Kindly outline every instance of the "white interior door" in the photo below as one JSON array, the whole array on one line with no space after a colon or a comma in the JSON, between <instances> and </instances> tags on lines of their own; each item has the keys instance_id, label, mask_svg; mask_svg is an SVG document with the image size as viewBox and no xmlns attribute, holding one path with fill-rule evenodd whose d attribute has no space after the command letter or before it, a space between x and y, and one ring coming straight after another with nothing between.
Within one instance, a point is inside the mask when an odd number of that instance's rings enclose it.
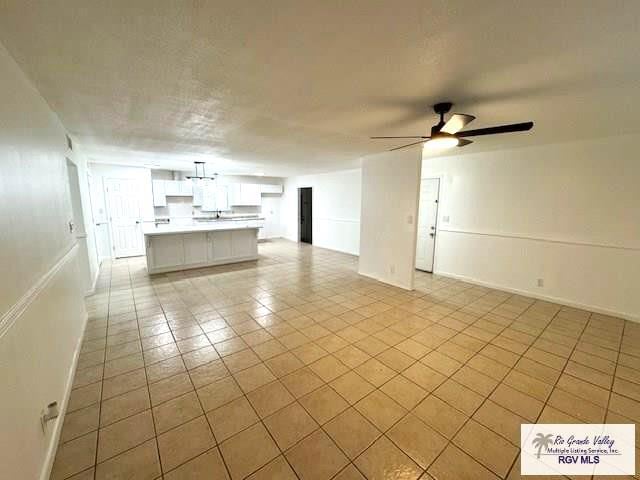
<instances>
[{"instance_id":1,"label":"white interior door","mask_svg":"<svg viewBox=\"0 0 640 480\"><path fill-rule=\"evenodd\" d=\"M102 262L104 259L111 258L112 254L111 241L109 231L109 223L106 204L106 199L103 182L101 177L89 177L93 218L95 223L95 238L99 261Z\"/></svg>"},{"instance_id":2,"label":"white interior door","mask_svg":"<svg viewBox=\"0 0 640 480\"><path fill-rule=\"evenodd\" d=\"M439 190L439 179L422 178L421 182L420 201L419 206L416 260L416 268L422 270L429 272L433 271L437 217Z\"/></svg>"},{"instance_id":3,"label":"white interior door","mask_svg":"<svg viewBox=\"0 0 640 480\"><path fill-rule=\"evenodd\" d=\"M116 257L138 256L144 254L144 243L141 225L140 193L142 189L136 179L105 179L106 194L114 255Z\"/></svg>"}]
</instances>

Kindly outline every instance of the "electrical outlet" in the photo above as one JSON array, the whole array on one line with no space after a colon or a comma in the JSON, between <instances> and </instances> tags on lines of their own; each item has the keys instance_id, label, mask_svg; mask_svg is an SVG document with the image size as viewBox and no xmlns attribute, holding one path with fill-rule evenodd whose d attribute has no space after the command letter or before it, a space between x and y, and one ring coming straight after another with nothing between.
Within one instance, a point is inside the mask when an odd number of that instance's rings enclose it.
<instances>
[{"instance_id":1,"label":"electrical outlet","mask_svg":"<svg viewBox=\"0 0 640 480\"><path fill-rule=\"evenodd\" d=\"M395 274L395 265L391 265L390 268L390 274Z\"/></svg>"},{"instance_id":2,"label":"electrical outlet","mask_svg":"<svg viewBox=\"0 0 640 480\"><path fill-rule=\"evenodd\" d=\"M449 223L450 221L450 216L446 215L442 217L443 224L444 223Z\"/></svg>"},{"instance_id":3,"label":"electrical outlet","mask_svg":"<svg viewBox=\"0 0 640 480\"><path fill-rule=\"evenodd\" d=\"M537 281L537 286L540 287L544 287L544 279L540 278L538 278Z\"/></svg>"}]
</instances>

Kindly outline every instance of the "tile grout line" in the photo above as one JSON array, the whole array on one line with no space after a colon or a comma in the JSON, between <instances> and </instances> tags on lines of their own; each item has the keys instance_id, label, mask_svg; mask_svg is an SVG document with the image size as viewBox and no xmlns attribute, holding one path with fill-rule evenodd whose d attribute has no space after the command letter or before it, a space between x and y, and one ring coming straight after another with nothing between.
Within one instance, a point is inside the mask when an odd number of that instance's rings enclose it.
<instances>
[{"instance_id":1,"label":"tile grout line","mask_svg":"<svg viewBox=\"0 0 640 480\"><path fill-rule=\"evenodd\" d=\"M235 433L234 435L236 435L250 428L258 423L261 423L270 436L274 442L276 446L280 451L285 460L289 465L297 476L297 474L291 465L288 459L284 453L280 448L275 440L272 435L268 428L264 425L263 420L258 414L253 405L248 398L246 393L242 389L240 390L244 392L243 393L242 399L243 397L249 404L256 414L259 419L259 422L257 422ZM301 442L306 438L318 430L317 428L316 430L315 430L308 435L307 435L300 439L295 443L287 449L287 451L291 450L293 448ZM325 386L327 386L333 390L333 388L328 384L330 383L326 382L323 385L318 387L318 388L306 393L304 396L308 395L316 391ZM295 401L291 403L298 403L302 408L306 410L304 407L304 405L300 404L298 400L300 400L294 397ZM299 370L305 368L306 368L311 364L305 364L304 366L297 370ZM234 382L236 381L234 375L231 371L229 371L230 375L230 376L234 378ZM240 370L234 373L238 373L252 367L247 367L247 368ZM205 412L205 418L206 418L208 423L209 423L210 428L212 428L209 422L209 420ZM238 399L235 399L217 408L219 408L232 402ZM273 383L277 380L279 381L278 377L277 379L272 382L267 383L269 384L264 384L267 385ZM322 427L323 426L319 425L319 429L321 429L326 433ZM332 438L331 440L330 434L329 437L334 445L335 443ZM262 465L257 471L267 465ZM286 386L283 383L283 387L287 390L288 390ZM347 464L351 464L354 463L350 460ZM272 415L276 413L277 413L277 411L270 414ZM351 369L348 371L353 371L356 369ZM251 349L251 346L248 346L248 349ZM289 351L293 353L292 350L287 350ZM204 409L201 404L201 408L204 410ZM256 472L253 472L248 475L250 475ZM351 404L349 408L353 407ZM342 451L339 446L335 445L339 448ZM348 460L349 457L345 455ZM223 459L224 462L224 457L221 455ZM353 345L353 343L352 343L348 345ZM371 358L376 358L372 356L371 356ZM264 364L264 361L260 362ZM193 385L194 387L194 391L195 389L195 385ZM326 355L327 356L332 354L328 354ZM198 456L202 455L202 453L199 455ZM214 433L214 437L215 439L215 435ZM225 461L225 465L226 467L226 463ZM325 356L322 357L323 359ZM281 409L277 410L280 411ZM418 361L414 362L417 363L417 362ZM286 405L290 405L292 404L290 404ZM282 408L286 408L286 406L285 407ZM388 347L391 348L393 347ZM245 350L247 349L242 349ZM257 387L260 388L262 387ZM376 388L377 389L380 387ZM197 389L196 392L197 394ZM293 392L288 392L291 393ZM237 397L240 398L242 397ZM173 427L176 428L178 427ZM193 457L196 458L198 457ZM355 468L355 463L354 466Z\"/></svg>"},{"instance_id":2,"label":"tile grout line","mask_svg":"<svg viewBox=\"0 0 640 480\"><path fill-rule=\"evenodd\" d=\"M104 392L104 374L106 362L107 344L108 331L110 322L109 323L111 300L112 278L111 262L109 265L109 285L106 317L107 323L105 331L104 346L104 354L103 358L101 382L100 393L100 398L98 410L98 427L96 433L96 453L95 451L93 470L94 468L93 477L96 480L97 474L97 463L99 449L100 437L100 432L102 408L102 403Z\"/></svg>"},{"instance_id":3,"label":"tile grout line","mask_svg":"<svg viewBox=\"0 0 640 480\"><path fill-rule=\"evenodd\" d=\"M163 477L163 470L158 439L158 434L155 422L155 418L153 412L153 403L152 405L149 385L149 381L146 369L144 365L144 356L142 348L140 325L138 319L138 314L136 302L136 298L134 286L131 280L131 270L129 262L127 260L127 270L129 274L129 283L131 288L133 300L133 304L135 311L138 336L138 341L140 344L142 358L145 378L145 383L147 391L147 397L149 401L149 410L154 433L154 441L156 448L156 453L160 470L160 477ZM147 439L139 445L141 445L148 441Z\"/></svg>"},{"instance_id":4,"label":"tile grout line","mask_svg":"<svg viewBox=\"0 0 640 480\"><path fill-rule=\"evenodd\" d=\"M313 392L308 392L308 394L312 393ZM326 382L325 385L328 385ZM290 447L293 448L293 447L294 446ZM133 287L132 290L133 292ZM376 357L371 357L374 358ZM317 387L320 388L322 387ZM130 417L125 417L128 418ZM131 447L134 448L136 447ZM306 366L308 366L307 364ZM121 420L123 420L122 418ZM123 451L122 453L124 453ZM130 282L130 284L131 284L131 283ZM295 328L295 327L294 326L294 328ZM250 368L250 367L249 366L249 368ZM285 387L286 389L286 386ZM314 389L314 391L315 391L315 390ZM115 397L114 396L114 398L115 398ZM274 413L275 413L275 412L274 411ZM176 428L177 428L177 427L176 426ZM214 438L215 438L215 437L214 436ZM128 450L127 449L127 451L128 451Z\"/></svg>"},{"instance_id":5,"label":"tile grout line","mask_svg":"<svg viewBox=\"0 0 640 480\"><path fill-rule=\"evenodd\" d=\"M199 405L203 413L204 418L207 423L207 425L215 443L214 446L200 453L194 457L188 459L184 462L176 466L169 471L173 471L179 468L183 465L194 459L199 457L214 449L216 449L223 463L226 472L229 478L232 478L227 462L221 452L220 447L220 443L217 439L210 422L205 409L197 392L197 389L194 384L188 369L187 369L185 364L185 370L188 377L191 385L193 389L193 392L195 395ZM194 419L188 421L177 426L173 427L166 431L168 432L177 428ZM166 312L160 302L160 307L166 319ZM184 365L183 353L178 354L180 357ZM173 400L174 399L170 399L165 402L160 403L158 406ZM213 362L208 362L204 364L197 367L196 368L212 363ZM178 398L182 396L192 392L187 393L173 398ZM165 472L163 468L162 467L163 476ZM173 337L173 332L170 328L172 335ZM176 376L180 374L180 373L173 375ZM171 378L170 376L166 378ZM162 379L158 381L165 380ZM155 292L155 287L154 290ZM175 337L174 340L175 342ZM216 382L211 382L214 383Z\"/></svg>"},{"instance_id":6,"label":"tile grout line","mask_svg":"<svg viewBox=\"0 0 640 480\"><path fill-rule=\"evenodd\" d=\"M617 371L619 364L620 357L622 353L622 348L624 341L624 336L627 324L627 320L624 321L618 344L618 350L615 364L614 369L612 376L612 380L609 391L609 395L607 401L605 409L605 417L604 421L606 424L606 421L609 416L610 411L609 408L614 391L615 382L617 377Z\"/></svg>"},{"instance_id":7,"label":"tile grout line","mask_svg":"<svg viewBox=\"0 0 640 480\"><path fill-rule=\"evenodd\" d=\"M433 465L448 446L453 445L454 447L460 449L465 454L500 478L500 475L474 457L463 449L457 446L453 441L458 434L473 417L473 415L491 398L489 398L498 387L504 383L504 379L513 371L517 362L517 360L509 369L507 373L503 377L490 392L486 395L482 401L467 418L451 437L443 449L434 459L426 470L428 473L428 469ZM521 359L524 355L535 342L546 330L552 322L558 312L551 317L545 326L531 343L519 356L518 360ZM536 302L532 302L527 308L511 321L511 322L505 329L505 330L511 326L533 306ZM516 455L512 464L506 472L506 476L509 474L518 457L520 449L518 447L518 455ZM490 428L485 426L489 430L496 434L502 438L504 437ZM447 402L443 400L448 405L458 410ZM501 303L501 305L508 301L508 299ZM504 408L510 411L507 407L502 407Z\"/></svg>"},{"instance_id":8,"label":"tile grout line","mask_svg":"<svg viewBox=\"0 0 640 480\"><path fill-rule=\"evenodd\" d=\"M447 447L453 443L453 439L464 427L468 421L472 419L473 413L467 417L467 418L460 426L452 435L450 439L440 432L438 432L442 437L446 439L446 443L442 449L433 459L427 466L423 471L423 475L428 472L429 468L436 462L441 455L447 448ZM450 375L448 377L447 375L445 380L444 380L433 389L426 398L430 395L433 395L441 401L450 407L460 412L460 410L434 394L435 391L448 380L456 381L451 377L461 369L467 364L468 360L465 362L458 362L462 364ZM412 414L416 407L414 407L405 415L386 431L382 434L386 437L386 433L404 418L410 414ZM517 317L511 321L509 325L502 329L500 333L501 333L508 328L516 321ZM465 451L461 449L465 455L467 455L473 459L473 460L482 465L482 463L480 462ZM491 394L490 392L489 395L485 397L485 399L474 411L474 413L481 407ZM502 302L494 307L491 311L495 310L498 306L503 304L507 302L508 298ZM408 454L405 452L390 439L389 440L406 455ZM492 340L498 337L501 334L495 334ZM501 383L501 381L496 384L495 390ZM468 387L462 385L467 389L474 391ZM491 344L488 341L485 346ZM467 416L466 412L461 412L466 416ZM479 351L474 354L475 357L479 352ZM436 430L429 426L429 427L435 431L438 431ZM484 467L486 468L491 471L491 468ZM494 433L499 434L490 429ZM460 448L457 445L456 448ZM446 316L442 318L447 318ZM455 382L458 383L460 382ZM489 427L484 427L487 428Z\"/></svg>"},{"instance_id":9,"label":"tile grout line","mask_svg":"<svg viewBox=\"0 0 640 480\"><path fill-rule=\"evenodd\" d=\"M507 326L503 328L501 332L505 330L504 329L508 328L508 326ZM476 321L480 319L482 317L476 317ZM371 358L375 358L377 357L373 357ZM497 336L496 334L494 337L494 339L496 335ZM378 389L380 388L379 386ZM327 383L326 385L328 385ZM505 299L505 301L506 301L506 300ZM504 302L503 301L503 303L504 303ZM475 322L474 321L474 323L475 323ZM512 323L513 323L513 322L512 321ZM460 333L460 332L459 331L459 333ZM487 343L488 343L488 342L487 341ZM477 352L476 351L476 353L477 353ZM415 362L414 361L414 363L415 363ZM461 367L460 366L460 368L461 368ZM471 368L471 367L470 366L470 368ZM354 368L354 370L355 370L355 369ZM329 384L329 386L330 386L330 385Z\"/></svg>"},{"instance_id":10,"label":"tile grout line","mask_svg":"<svg viewBox=\"0 0 640 480\"><path fill-rule=\"evenodd\" d=\"M392 439L387 436L387 433L391 430L397 425L410 415L416 415L412 412L414 412L417 405L411 409L407 409L403 407L407 412L407 413L403 415L387 429L385 431L381 432L381 436L377 438L376 439L372 444L376 442L382 437L384 437L403 453L405 455L421 469L422 471L420 478L426 474L431 465L433 465L440 455L447 447L451 442L451 440L445 436L443 434L432 427L428 425L427 426L434 431L439 435L445 439L446 439L446 442L443 448L424 469L413 460L413 458L406 452ZM442 374L445 378L445 379L430 391L428 392L427 396L423 399L422 399L420 403L430 396L430 395L434 395L435 390L440 386L446 382L447 380L452 379L453 375L463 368L463 367L468 362L460 362L456 359L449 357L461 364L449 375L446 375ZM418 363L422 363L421 360L427 356L430 352L437 351L437 347L436 347L426 354L422 356L420 360L417 361L413 364ZM449 318L451 314L449 314L437 321L432 323L432 325L438 325L440 321L446 318ZM447 402L441 399L436 395L435 395L437 399L438 398L444 403L453 408L457 411L458 409L452 406ZM353 463L355 468L366 478L366 477L365 473L360 470L355 463L354 461ZM357 456L356 459L363 455L371 446L370 444L366 449ZM442 345L447 342L454 337L449 337L451 338L447 339L442 343L439 345ZM404 379L405 378L415 385L417 385L417 384L403 375ZM460 331L457 331L456 335L467 329L469 325L469 323L466 328ZM509 299L505 299L504 301L494 307L495 308L503 303L504 303ZM464 424L459 428L454 435L463 428ZM376 389L381 391L380 392L384 394L384 392L379 388L381 387L377 387ZM509 327L505 327L500 331L502 332ZM493 338L495 339L499 334L495 334ZM480 319L483 317L478 317L477 316L476 321ZM420 421L424 423L424 421L418 417L417 417ZM451 313L462 310L460 309L457 310L455 310ZM480 351L476 352L475 352L474 356L478 354L479 352ZM446 353L442 353L443 355L448 356ZM395 402L395 400L390 397L389 398ZM485 346L489 344L487 341ZM483 296L489 295L488 294L488 293L484 295ZM428 367L428 365L424 364L422 365L424 365ZM367 420L370 422L369 418ZM426 327L425 328L430 328L428 327L430 326ZM398 375L402 375L401 373ZM387 381L385 384L388 383ZM384 383L383 385L380 386L384 386ZM420 331L424 331L424 329L423 330ZM470 416L469 419L471 418Z\"/></svg>"},{"instance_id":11,"label":"tile grout line","mask_svg":"<svg viewBox=\"0 0 640 480\"><path fill-rule=\"evenodd\" d=\"M588 319L587 318L579 334L576 338L576 340L572 349L568 356L566 358L563 368L560 372L551 390L543 403L543 407L538 414L534 423L538 424L537 423L543 412L546 406L548 406L548 402L555 389L558 388L557 385L569 362L571 357L577 346L589 323L589 319L591 318L591 312ZM558 313L562 310L559 310L554 316L549 323L545 328L545 332L548 327L558 316ZM514 467L518 457L517 456L512 465L511 470ZM521 457L521 452L519 454Z\"/></svg>"},{"instance_id":12,"label":"tile grout line","mask_svg":"<svg viewBox=\"0 0 640 480\"><path fill-rule=\"evenodd\" d=\"M309 434L301 438L295 443L286 450L288 451L292 449L306 438L316 432L318 429L315 430ZM302 396L307 396L325 386L329 387L330 388L334 391L329 382L325 382L324 384L313 390L309 392ZM322 429L324 433L328 435L332 442L333 443L335 444L335 442L327 432L324 430L323 425L319 425L319 429L321 429ZM402 416L398 421L398 422L402 420L404 418L410 413L412 412L412 410L405 409L406 410L407 410L407 414ZM297 399L295 399L294 403L298 403L306 412L307 410L303 405L299 403L299 398ZM346 458L350 460L349 461L348 464L353 464L356 469L357 469L357 467L349 458L348 455L345 455ZM349 368L349 371L344 374L346 374L350 372L354 372L355 373L359 375L357 372L355 372L355 368L353 369L351 369L351 368L347 366L347 368ZM379 432L381 433L380 437L377 438L376 441L382 436L385 436L386 438L386 431L384 432ZM373 384L374 388L374 390L372 391L379 390L384 394L380 389L380 387L384 385L384 384L379 387L375 387ZM236 433L236 434L241 432L247 429L254 425L255 425L255 423L250 426L250 427L246 427L242 430L241 431ZM311 364L307 364L305 365L299 369L298 370L303 369L301 368L306 368ZM349 407L346 409L351 408L355 408L355 405L353 405L349 404ZM387 347L388 347L385 351L391 348L393 348L393 346L389 346L387 343ZM505 303L510 297L508 297L502 302L500 303ZM358 341L351 343L348 344L350 345L355 345L359 340ZM430 321L432 326L433 325L437 323L437 322ZM367 354L368 355L373 359L376 358L375 356ZM407 380L415 385L415 383L411 380L407 378ZM387 431L391 429L396 424L394 423L395 424L388 428ZM337 445L336 446L337 448L344 453L341 448ZM419 360L417 360L413 362L412 365L419 362ZM461 368L463 364L461 362L461 366L456 369L456 371ZM448 317L449 315L446 316L441 318L440 320L441 320ZM250 405L253 407L250 401L246 398ZM482 317L476 317L476 321L481 318ZM445 343L450 340L448 339L443 342L444 343ZM270 431L267 428L267 430L271 436L271 434ZM498 305L501 305L499 304L498 304L493 308L497 308ZM396 376L401 374L399 372L395 372L398 374ZM285 389L287 389L286 385L283 385ZM408 314L412 313L405 310L405 312L410 313ZM458 310L456 310L452 310L454 311L450 313L452 313L456 311ZM458 307L458 309L459 310L461 308L463 307ZM394 323L395 324L399 323L399 321ZM504 327L503 330L507 328L509 327ZM278 412L273 412L272 415L276 413ZM458 331L459 334L462 331ZM435 349L430 350L433 351L435 351ZM367 338L369 337L365 337L362 339ZM329 354L326 356L331 355L333 354ZM246 397L246 394L243 395ZM364 321L366 318L362 320ZM405 378L407 377L402 376ZM449 377L446 378L450 378L450 375ZM285 407L282 408L286 408L286 405ZM424 356L422 357L423 359L424 357ZM313 417L314 416L310 417L313 418ZM367 420L367 421L371 422L368 420ZM480 298L482 297L477 297ZM385 327L388 328L390 327ZM427 328L429 327L424 327ZM368 335L371 336L373 335ZM427 354L424 355L426 356ZM252 367L247 367L250 368ZM274 382L269 382L272 383ZM278 410L279 411L282 409ZM276 445L277 447L277 442ZM287 461L288 463L288 458ZM429 321L428 319L427 321ZM407 338L409 338L408 336ZM289 351L291 351L290 349ZM291 391L290 393L292 393ZM370 393L372 393L371 391ZM300 398L302 398L301 396ZM290 403L289 405L291 405ZM404 407L402 408L404 409ZM340 413L342 413L341 411ZM338 473L340 473L339 471ZM512 322L513 324L513 321ZM338 360L339 362L339 359ZM324 380L323 381L324 383ZM395 403L395 400L394 401ZM347 402L348 404L348 401ZM357 409L356 410L357 412ZM314 420L315 422L315 419ZM266 426L265 427L266 429ZM405 454L406 456L406 453ZM286 456L285 457L286 459ZM346 466L345 467L346 469Z\"/></svg>"},{"instance_id":13,"label":"tile grout line","mask_svg":"<svg viewBox=\"0 0 640 480\"><path fill-rule=\"evenodd\" d=\"M308 311L305 313L301 311L300 312L303 316L308 317L311 319L312 323L303 327L297 328L299 327L293 327L288 321L284 320L287 324L295 330L303 334L308 340L309 341L303 345L307 345L312 344L317 346L323 350L327 354L315 360L313 361L315 361L319 360L328 356L333 356L336 360L341 361L334 355L337 351L328 351L324 350L324 348L319 346L316 342L318 340L330 335L335 335L335 330L327 330L330 332L328 335L321 337L314 338L308 337L301 331L305 329L305 328L315 326L313 325L318 325L322 326L323 322L323 320L317 320L312 316L309 315L314 312L322 309L320 307L319 309L310 311ZM445 316L444 317L440 317L438 321L434 322L434 321L427 319L423 319L426 321L430 321L432 325L437 324L445 318L447 318L453 313L457 311L464 311L464 309L477 300L483 297L476 297L470 302L468 302L460 304L456 304L456 310L454 310ZM385 303L385 299L388 297L379 297L376 292L372 287L368 288L366 292L361 292L357 294L367 296L374 301L373 302L373 303L378 302L380 302ZM464 332L479 321L480 320L484 318L488 312L480 313L474 312L474 316L475 318L473 322L471 323L467 323L467 324L463 330L456 330L454 336ZM372 355L367 352L365 352L369 358L367 361L370 361L371 359L375 359L378 361L380 361L378 357L384 352L387 351L392 348L394 348L399 344L390 345L386 343L385 342L386 347L383 351L375 355ZM361 330L364 331L362 332L368 334L363 339L374 337L376 333L391 327L395 324L399 323L398 322L394 322L394 324L388 325L384 325L384 327L382 330L378 330L372 333L372 331L368 329L366 330ZM422 363L421 361L425 356L434 351L438 351L437 350L438 347L434 348L429 347L430 351L419 359L416 360L413 356L412 359L412 363L407 368L408 368L412 365L414 365L419 362ZM359 322L353 323L348 323L346 328L358 325L360 322L367 321L371 319L377 314L371 314L373 315L366 316L362 318ZM252 367L247 367L244 369L238 370L237 372L231 373L231 371L226 367L226 363L224 361L224 357L219 357L219 360L221 360L223 365L224 365L231 377L235 379L234 375L244 370L246 370L246 368L250 368ZM129 264L128 266L128 270L130 282L129 284L132 291L132 294L134 294L134 305L135 303L135 296L134 291L135 293L136 288L131 281L131 270ZM452 378L452 376L460 369L465 367L463 366L468 366L467 364L469 360L467 360L463 362L460 362L460 366L453 372L449 375L445 377L447 378ZM495 339L498 336L508 328L515 322L514 318L509 325L504 327L499 331L501 332L496 333L490 332L494 334L493 338ZM257 355L256 351L253 348L260 344L256 344L254 345L246 343L246 347L248 347L242 350L250 350L256 355ZM270 372L271 371L269 367L268 367L266 363L269 359L264 360L258 355L259 360L261 360L255 365L257 365L261 364L268 368ZM300 360L302 360L301 358L297 356L298 355L292 351L296 348L290 349L289 348L285 346L287 351L283 353L290 353ZM253 409L255 412L255 407L253 407L253 405L249 400L247 396L247 394L243 389L243 394L242 396L250 405ZM323 383L322 385L318 387L318 389L327 386L333 390L334 392L333 386L330 385L330 382L325 382L323 379ZM294 371L294 372L304 368L309 368L309 365L315 362L308 363L304 363L304 361L302 361L303 365ZM280 383L282 383L282 379L284 376L280 377L276 376L274 380L264 385L263 386L269 385L277 380ZM445 296L444 300L442 299L438 302L433 305L443 304L454 305L447 302L446 297ZM184 353L180 352L179 354L184 365L184 355L192 351L196 351L199 349L194 349ZM356 371L357 366L354 368L352 368L347 365L348 370L344 373L346 374L350 372L353 372L359 375ZM151 287L154 291L154 298L159 299L161 300L162 296L162 294L158 295L156 289L155 291L155 287ZM359 348L354 345L361 340L357 340L356 342L347 341L347 346L354 346L355 348ZM402 374L402 373L406 368L400 372L397 372L394 368L390 369L393 370L395 375L392 379L397 377L397 376ZM236 338L242 338L242 335L237 335L240 332L236 332L232 325L228 325L236 334ZM374 391L375 390L379 390L391 380L391 379L384 383L379 386L375 387ZM549 322L538 336L537 338L548 328L553 319L549 321ZM534 344L532 342L527 349L521 354L519 354L519 359L523 358L524 353ZM415 315L415 312L414 312L407 310L402 309L403 311L409 315ZM413 409L407 411L409 412L401 417L400 421L404 418L410 413L412 413L415 408ZM561 375L563 373L570 358L570 357L568 357L561 373ZM474 353L472 358L481 352L471 349L469 350L474 352ZM181 281L186 280L190 282L193 279L189 279L191 278L184 276L186 277L179 280ZM511 296L504 298L506 299L501 302L503 303L507 302L509 298L513 298L515 296L511 295ZM252 300L258 302L256 303L261 303L259 298L253 297L252 296ZM449 342L454 337L448 337L443 343L443 344ZM388 303L388 305L391 305L391 308L398 308L396 304L392 303ZM402 336L406 339L411 338L414 334L408 336L407 337L405 332ZM353 404L347 401L348 407L346 408L353 408ZM137 320L138 328L138 332L140 335L140 326L139 319ZM197 389L195 389L195 386L191 379L192 386L197 395ZM158 302L158 303L163 311L164 313L164 310L162 306L162 301ZM483 341L483 342L485 346L491 343L489 342L491 341ZM410 382L415 385L415 382L414 382L406 377L402 377L405 378ZM317 390L317 389L312 390L314 391L308 392L304 395L308 395ZM251 316L252 321L256 321L257 317ZM515 365L508 371L510 372L514 369L517 362L513 364ZM142 368L146 369L148 365L145 362ZM324 287L320 287L319 291L322 291L324 294ZM427 396L431 395L435 389L429 392L428 392ZM104 379L104 363L106 363L107 362L103 362L103 381ZM200 326L200 321L197 321L197 316L196 318L196 324ZM198 366L198 367L203 366L212 362L208 362L206 363ZM299 404L299 400L297 397L294 401ZM458 293L453 294L454 297L460 294L460 292L456 292ZM502 381L498 382L498 385L502 383L506 375L504 376ZM448 287L444 286L440 288L440 290L445 289ZM361 307L355 307L348 311L354 310ZM147 383L147 389L149 386L148 377L147 379L146 377ZM334 318L338 315L332 313L332 317ZM571 351L575 351L575 350L577 343L577 341L575 345L574 343L574 349ZM447 353L439 352L442 354L448 357ZM415 298L421 298L425 296L430 295L428 294ZM347 465L348 466L349 464L353 464L353 461L349 461ZM462 292L466 291L464 290L469 290L470 288L469 287L461 291ZM472 335L471 337L480 340L479 338ZM185 369L188 375L190 371L189 369ZM200 401L200 406L201 406L203 413L204 411L204 407L203 409L202 405ZM324 431L324 425L323 425L319 427ZM308 302L307 303L307 304L315 302L315 300L312 301ZM394 298L394 296L389 296L388 299ZM485 403L484 402L488 398L487 396L481 405ZM170 328L171 333L172 331L172 337L173 335L173 329ZM284 388L288 391L287 387L283 384ZM259 418L262 424L262 420L258 414L258 418ZM244 334L243 335L245 335L251 333L251 331ZM268 429L266 429L269 434L270 436L271 434ZM257 277L258 275L257 274L253 274L253 276ZM472 370L476 370L474 368L469 366ZM486 294L482 296L487 296L488 294L489 293L484 293ZM304 408L306 412L306 408L302 405L303 410ZM377 296L372 296L369 294L374 294ZM273 297L277 297L279 295L273 295ZM137 307L136 309L136 319L137 317ZM277 339L274 335L272 339ZM462 345L459 346L462 348L468 348L466 347L462 347ZM263 330L265 328L260 324ZM102 400L102 391L101 393L101 402ZM154 423L154 432L155 430L155 421ZM611 395L611 390L610 388L610 393L609 398ZM530 304L528 308L530 308L532 304ZM498 307L494 306L493 309L497 308ZM232 316L235 312L231 312ZM294 373L290 371L287 375L291 373ZM209 423L209 427L211 430L211 426ZM293 444L295 445L289 448L293 448L296 444ZM209 340L209 344L214 345L210 342ZM265 290L259 289L263 292ZM371 303L369 303L365 305L370 305ZM620 353L618 350L618 357ZM151 410L154 408L150 406ZM315 432L319 429L317 429L313 431ZM157 438L157 431L156 433L156 440ZM264 465L260 467L261 468L265 467L264 466ZM386 364L382 363L389 368ZM295 308L295 306L294 306L290 308ZM273 314L277 315L277 312ZM451 444L451 441L447 442ZM273 412L272 414L276 413L277 412ZM203 293L203 295L205 295L206 296L207 295ZM140 336L138 341L140 341ZM146 370L145 372L145 377L146 375ZM206 411L205 413L205 418L206 416ZM341 450L339 446L337 447ZM283 453L281 450L279 452ZM223 458L222 456L223 460L224 462L224 456ZM490 429L489 427L489 430L494 431ZM557 316L558 312L556 312ZM192 316L194 315L192 312ZM176 342L174 341L174 343L178 343ZM204 347L202 348L206 348L208 347ZM501 348L503 347L499 347L497 348ZM616 366L617 368L617 364L616 362ZM198 396L198 400L200 400L199 398ZM207 416L207 420L208 422L208 418ZM393 425L392 427L389 428L393 428ZM496 433L497 435L497 432L493 432ZM382 433L385 434L386 436L386 433ZM299 443L302 439L298 442ZM215 308L212 309L215 310ZM258 288L260 287L255 287ZM178 293L180 292L179 290ZM379 324L382 325L384 324ZM263 343L265 342L260 342ZM171 358L173 357L168 357ZM165 360L160 360L163 361ZM166 377L169 378L171 377ZM545 404L546 406L546 401ZM468 423L468 418L467 421ZM214 437L215 439L215 434ZM277 442L276 445L277 447ZM213 447L216 448L218 447ZM286 455L285 458L286 460Z\"/></svg>"}]
</instances>

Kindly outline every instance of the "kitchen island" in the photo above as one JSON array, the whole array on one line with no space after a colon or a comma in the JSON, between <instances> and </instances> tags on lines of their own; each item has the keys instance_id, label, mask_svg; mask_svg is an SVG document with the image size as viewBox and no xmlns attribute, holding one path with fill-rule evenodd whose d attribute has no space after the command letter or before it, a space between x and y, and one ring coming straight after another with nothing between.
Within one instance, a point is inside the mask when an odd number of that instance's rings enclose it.
<instances>
[{"instance_id":1,"label":"kitchen island","mask_svg":"<svg viewBox=\"0 0 640 480\"><path fill-rule=\"evenodd\" d=\"M166 224L145 226L143 230L148 270L149 274L168 272L254 260L258 258L257 241L259 226L253 221L216 221L186 225L170 225Z\"/></svg>"}]
</instances>

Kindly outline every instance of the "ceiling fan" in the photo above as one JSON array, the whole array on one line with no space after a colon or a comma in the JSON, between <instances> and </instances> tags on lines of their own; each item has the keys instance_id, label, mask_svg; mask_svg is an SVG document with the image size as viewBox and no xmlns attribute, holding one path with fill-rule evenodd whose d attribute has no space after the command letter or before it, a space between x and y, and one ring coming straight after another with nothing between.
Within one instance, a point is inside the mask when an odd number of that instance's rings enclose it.
<instances>
[{"instance_id":1,"label":"ceiling fan","mask_svg":"<svg viewBox=\"0 0 640 480\"><path fill-rule=\"evenodd\" d=\"M418 141L396 147L389 149L392 151L422 144L434 150L438 150L456 146L462 147L470 144L474 142L465 137L469 137L526 131L530 130L533 126L533 122L527 122L503 125L472 130L461 131L466 125L473 121L476 117L468 114L459 114L455 113L445 122L444 116L449 112L453 104L450 102L442 102L433 106L434 111L440 116L440 121L432 127L430 136L379 136L369 137L372 139L421 139Z\"/></svg>"}]
</instances>

